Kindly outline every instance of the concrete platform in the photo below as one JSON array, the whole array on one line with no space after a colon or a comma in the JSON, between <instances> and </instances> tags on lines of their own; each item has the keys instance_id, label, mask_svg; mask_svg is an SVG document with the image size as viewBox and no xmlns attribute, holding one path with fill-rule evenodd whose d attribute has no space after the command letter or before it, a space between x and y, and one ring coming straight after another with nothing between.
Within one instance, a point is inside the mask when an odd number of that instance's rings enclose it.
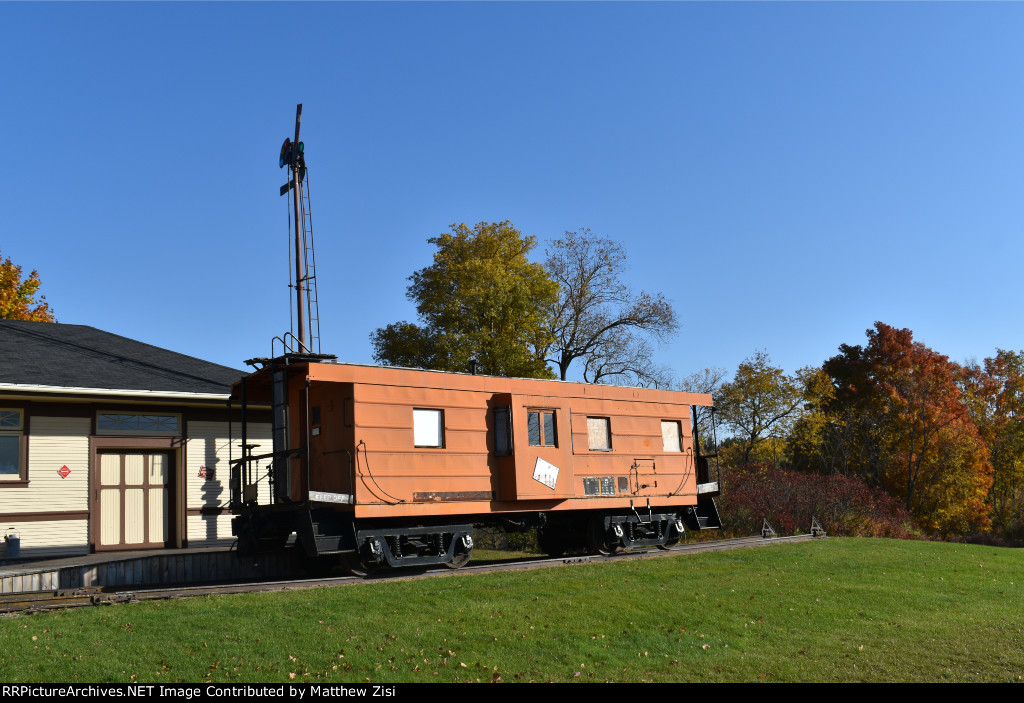
<instances>
[{"instance_id":1,"label":"concrete platform","mask_svg":"<svg viewBox=\"0 0 1024 703\"><path fill-rule=\"evenodd\" d=\"M164 586L196 584L214 582L285 578L296 574L295 560L289 551L242 558L234 551L222 548L194 548L95 553L69 557L25 562L0 566L0 593L44 592L92 587L111 589L123 587Z\"/></svg>"}]
</instances>

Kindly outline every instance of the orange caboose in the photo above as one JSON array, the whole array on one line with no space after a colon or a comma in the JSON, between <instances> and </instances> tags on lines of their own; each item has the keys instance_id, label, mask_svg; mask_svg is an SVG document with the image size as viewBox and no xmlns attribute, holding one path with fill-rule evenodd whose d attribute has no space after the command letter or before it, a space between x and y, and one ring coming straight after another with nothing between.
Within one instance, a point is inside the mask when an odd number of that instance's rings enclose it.
<instances>
[{"instance_id":1,"label":"orange caboose","mask_svg":"<svg viewBox=\"0 0 1024 703\"><path fill-rule=\"evenodd\" d=\"M696 437L693 409L713 405L710 395L661 390L336 363L319 355L290 355L259 361L263 367L236 385L234 396L246 404L272 405L274 452L237 462L233 485L234 530L242 552L281 547L293 532L309 558L338 555L351 570L360 571L381 565L436 564L463 565L470 558L474 525L495 524L518 530L538 528L540 545L553 556L578 546L604 553L637 546L666 546L680 540L686 522L695 530L719 525L714 499L720 488L700 445L713 446L712 438Z\"/></svg>"}]
</instances>

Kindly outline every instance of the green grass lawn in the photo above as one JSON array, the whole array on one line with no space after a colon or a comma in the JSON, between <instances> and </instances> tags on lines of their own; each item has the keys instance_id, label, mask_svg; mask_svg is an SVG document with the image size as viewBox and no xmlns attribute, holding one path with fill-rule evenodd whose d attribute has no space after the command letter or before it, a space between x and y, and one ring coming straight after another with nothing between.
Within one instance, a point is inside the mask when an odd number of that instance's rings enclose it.
<instances>
[{"instance_id":1,"label":"green grass lawn","mask_svg":"<svg viewBox=\"0 0 1024 703\"><path fill-rule=\"evenodd\" d=\"M666 558L589 564L502 574L459 574L428 580L378 582L282 593L221 596L92 608L0 619L0 679L6 682L196 682L595 681L1021 681L1024 674L1024 550L912 541L832 538L818 541Z\"/></svg>"}]
</instances>

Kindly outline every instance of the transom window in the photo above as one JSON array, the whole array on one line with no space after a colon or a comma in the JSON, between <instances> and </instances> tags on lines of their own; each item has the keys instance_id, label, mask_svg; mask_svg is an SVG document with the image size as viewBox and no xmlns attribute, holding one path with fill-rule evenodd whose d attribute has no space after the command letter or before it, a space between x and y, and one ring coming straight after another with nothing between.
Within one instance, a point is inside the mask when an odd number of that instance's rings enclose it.
<instances>
[{"instance_id":1,"label":"transom window","mask_svg":"<svg viewBox=\"0 0 1024 703\"><path fill-rule=\"evenodd\" d=\"M0 408L0 430L15 430L19 431L23 429L23 411L19 409Z\"/></svg>"},{"instance_id":2,"label":"transom window","mask_svg":"<svg viewBox=\"0 0 1024 703\"><path fill-rule=\"evenodd\" d=\"M176 436L181 435L181 416L176 414L142 414L120 413L98 413L97 418L97 433L108 435L153 435Z\"/></svg>"},{"instance_id":3,"label":"transom window","mask_svg":"<svg viewBox=\"0 0 1024 703\"><path fill-rule=\"evenodd\" d=\"M528 410L528 442L530 446L540 446L557 447L556 437L555 414L554 410Z\"/></svg>"}]
</instances>

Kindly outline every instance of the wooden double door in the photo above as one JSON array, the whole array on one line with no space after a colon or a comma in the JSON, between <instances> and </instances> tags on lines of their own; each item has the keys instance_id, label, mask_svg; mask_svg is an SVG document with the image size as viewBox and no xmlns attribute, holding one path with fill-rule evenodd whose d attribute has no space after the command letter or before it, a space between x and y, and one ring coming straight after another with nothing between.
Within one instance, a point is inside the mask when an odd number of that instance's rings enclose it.
<instances>
[{"instance_id":1,"label":"wooden double door","mask_svg":"<svg viewBox=\"0 0 1024 703\"><path fill-rule=\"evenodd\" d=\"M98 509L99 523L97 550L161 548L167 546L171 538L171 523L173 499L172 466L172 453L144 451L109 451L99 453Z\"/></svg>"}]
</instances>

